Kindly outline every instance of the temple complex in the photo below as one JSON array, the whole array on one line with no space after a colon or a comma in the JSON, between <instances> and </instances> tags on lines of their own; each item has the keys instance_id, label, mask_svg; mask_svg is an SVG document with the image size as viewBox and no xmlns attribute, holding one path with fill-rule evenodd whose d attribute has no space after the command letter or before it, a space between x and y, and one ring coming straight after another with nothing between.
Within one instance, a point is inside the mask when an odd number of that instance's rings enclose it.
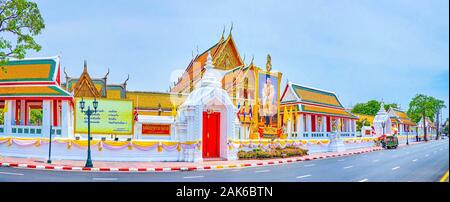
<instances>
[{"instance_id":1,"label":"temple complex","mask_svg":"<svg viewBox=\"0 0 450 202\"><path fill-rule=\"evenodd\" d=\"M131 91L127 89L128 75L122 82L114 83L109 81L109 70L102 76L96 77L90 76L87 61L85 61L81 75L70 76L65 69L61 71L59 57L12 60L2 67L0 74L0 109L3 109L3 121L0 126L0 149L3 156L42 157L47 155L48 149L42 146L48 144L52 140L55 159L84 159L88 140L88 133L92 136L93 160L130 161L199 161L210 159L237 160L237 151L252 150L256 147L264 149L287 146L308 148L310 153L336 151L373 146L374 134L364 135L357 131L356 121L361 118L345 109L335 92L328 91L289 82L281 89L282 73L272 69L272 57L267 54L264 68L257 66L252 58L250 64L246 64L240 55L230 29L228 36L222 35L217 43L192 59L179 79L172 84L168 92ZM377 135L391 133L395 126L401 135L414 133L414 124L403 111L392 108L387 112L382 108L376 116L371 118ZM89 119L86 115L86 108L96 110ZM64 72L64 82L60 79Z\"/></svg>"}]
</instances>

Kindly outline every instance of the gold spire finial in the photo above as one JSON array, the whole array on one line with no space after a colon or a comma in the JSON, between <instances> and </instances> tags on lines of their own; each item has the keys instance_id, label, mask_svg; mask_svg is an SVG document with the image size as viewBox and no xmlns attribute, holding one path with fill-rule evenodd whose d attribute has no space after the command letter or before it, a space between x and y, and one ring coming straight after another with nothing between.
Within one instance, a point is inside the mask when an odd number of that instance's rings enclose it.
<instances>
[{"instance_id":1,"label":"gold spire finial","mask_svg":"<svg viewBox=\"0 0 450 202\"><path fill-rule=\"evenodd\" d=\"M231 22L231 26L229 35L231 35L233 28L233 22Z\"/></svg>"},{"instance_id":2,"label":"gold spire finial","mask_svg":"<svg viewBox=\"0 0 450 202\"><path fill-rule=\"evenodd\" d=\"M219 41L223 41L224 39L224 35L226 27L224 24L223 31L221 36L221 40Z\"/></svg>"},{"instance_id":3,"label":"gold spire finial","mask_svg":"<svg viewBox=\"0 0 450 202\"><path fill-rule=\"evenodd\" d=\"M267 56L266 69L269 73L270 72L272 68L271 59L271 57L269 53Z\"/></svg>"},{"instance_id":4,"label":"gold spire finial","mask_svg":"<svg viewBox=\"0 0 450 202\"><path fill-rule=\"evenodd\" d=\"M108 76L110 72L110 71L109 67L108 70L104 77L104 79L107 79Z\"/></svg>"},{"instance_id":5,"label":"gold spire finial","mask_svg":"<svg viewBox=\"0 0 450 202\"><path fill-rule=\"evenodd\" d=\"M84 70L82 71L87 72L87 60L84 60Z\"/></svg>"}]
</instances>

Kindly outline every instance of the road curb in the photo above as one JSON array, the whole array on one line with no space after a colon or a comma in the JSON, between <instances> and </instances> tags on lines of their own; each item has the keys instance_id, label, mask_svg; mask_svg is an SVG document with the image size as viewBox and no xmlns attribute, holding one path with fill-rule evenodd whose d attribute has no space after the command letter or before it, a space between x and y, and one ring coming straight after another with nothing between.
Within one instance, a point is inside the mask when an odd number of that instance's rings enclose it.
<instances>
[{"instance_id":1,"label":"road curb","mask_svg":"<svg viewBox=\"0 0 450 202\"><path fill-rule=\"evenodd\" d=\"M205 166L201 166L179 167L180 166L172 167L142 168L113 167L109 168L103 167L97 167L91 168L72 166L64 166L42 165L27 164L17 163L8 163L0 162L0 167L12 167L28 169L45 170L70 171L97 172L169 172L184 171L207 170L218 170L238 168L249 167L253 167L285 164L303 161L331 158L339 157L357 154L361 154L376 151L382 150L382 148L371 148L360 151L350 151L342 153L336 154L326 154L326 153L319 157L315 156L314 157L308 156L291 159L281 159L283 160L275 159L272 161L268 161L252 163L233 164L217 165Z\"/></svg>"}]
</instances>

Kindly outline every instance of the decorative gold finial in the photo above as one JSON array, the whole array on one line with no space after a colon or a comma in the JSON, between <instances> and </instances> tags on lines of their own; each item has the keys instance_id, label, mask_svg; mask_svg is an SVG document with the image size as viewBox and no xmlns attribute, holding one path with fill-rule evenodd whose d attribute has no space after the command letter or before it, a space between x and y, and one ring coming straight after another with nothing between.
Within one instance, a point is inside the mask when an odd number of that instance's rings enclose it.
<instances>
[{"instance_id":1,"label":"decorative gold finial","mask_svg":"<svg viewBox=\"0 0 450 202\"><path fill-rule=\"evenodd\" d=\"M226 28L224 24L222 35L221 38L220 42L221 41L225 40L224 39L224 35L225 31Z\"/></svg>"},{"instance_id":2,"label":"decorative gold finial","mask_svg":"<svg viewBox=\"0 0 450 202\"><path fill-rule=\"evenodd\" d=\"M82 71L87 72L87 60L84 60L84 70Z\"/></svg>"},{"instance_id":3,"label":"decorative gold finial","mask_svg":"<svg viewBox=\"0 0 450 202\"><path fill-rule=\"evenodd\" d=\"M231 35L233 28L233 22L231 22L230 35Z\"/></svg>"},{"instance_id":4,"label":"decorative gold finial","mask_svg":"<svg viewBox=\"0 0 450 202\"><path fill-rule=\"evenodd\" d=\"M272 68L271 59L271 57L269 53L267 56L266 69L269 73L270 72Z\"/></svg>"},{"instance_id":5,"label":"decorative gold finial","mask_svg":"<svg viewBox=\"0 0 450 202\"><path fill-rule=\"evenodd\" d=\"M109 67L108 70L104 77L104 79L107 79L108 76L110 72L110 71Z\"/></svg>"}]
</instances>

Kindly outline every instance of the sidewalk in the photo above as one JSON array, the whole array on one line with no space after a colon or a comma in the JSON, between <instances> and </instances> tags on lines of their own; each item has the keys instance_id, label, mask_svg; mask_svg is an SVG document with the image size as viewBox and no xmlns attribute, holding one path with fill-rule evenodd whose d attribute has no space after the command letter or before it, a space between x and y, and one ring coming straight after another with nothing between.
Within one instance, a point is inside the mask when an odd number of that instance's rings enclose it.
<instances>
[{"instance_id":1,"label":"sidewalk","mask_svg":"<svg viewBox=\"0 0 450 202\"><path fill-rule=\"evenodd\" d=\"M0 167L14 167L34 169L49 170L80 171L91 171L114 172L153 172L176 171L212 170L232 168L249 167L273 165L318 159L330 158L334 157L365 153L380 150L380 147L372 147L368 148L358 149L341 152L318 153L300 157L293 157L274 159L248 160L222 161L185 162L118 162L96 161L93 162L95 168L84 168L85 161L65 160L52 160L52 164L46 164L47 159L28 158L6 157L0 156Z\"/></svg>"}]
</instances>

